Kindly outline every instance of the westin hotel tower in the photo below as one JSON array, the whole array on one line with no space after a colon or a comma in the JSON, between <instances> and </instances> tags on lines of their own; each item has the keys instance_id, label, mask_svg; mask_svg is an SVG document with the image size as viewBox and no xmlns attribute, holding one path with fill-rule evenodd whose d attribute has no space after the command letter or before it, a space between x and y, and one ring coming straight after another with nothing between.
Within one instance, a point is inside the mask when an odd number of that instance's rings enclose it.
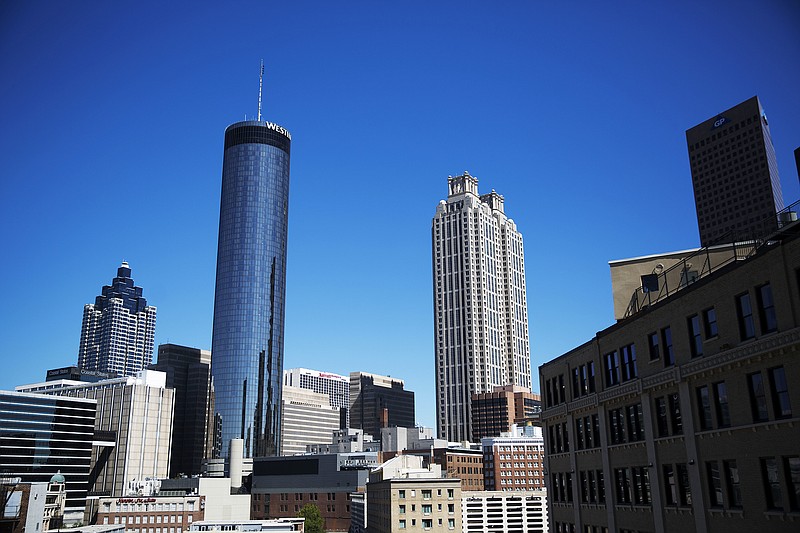
<instances>
[{"instance_id":1,"label":"westin hotel tower","mask_svg":"<svg viewBox=\"0 0 800 533\"><path fill-rule=\"evenodd\" d=\"M238 122L229 126L225 132L212 345L212 372L215 388L215 404L217 431L221 438L220 456L228 457L230 439L244 438L244 457L278 455L280 438L280 414L283 361L284 312L291 133L279 125L261 120L261 93L259 88L259 110L257 120Z\"/></svg>"}]
</instances>

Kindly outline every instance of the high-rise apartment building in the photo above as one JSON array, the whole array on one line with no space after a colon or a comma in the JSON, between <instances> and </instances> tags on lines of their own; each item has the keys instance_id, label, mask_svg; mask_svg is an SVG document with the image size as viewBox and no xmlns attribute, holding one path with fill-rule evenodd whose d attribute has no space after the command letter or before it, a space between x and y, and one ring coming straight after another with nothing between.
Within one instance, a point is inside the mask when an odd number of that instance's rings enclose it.
<instances>
[{"instance_id":1,"label":"high-rise apartment building","mask_svg":"<svg viewBox=\"0 0 800 533\"><path fill-rule=\"evenodd\" d=\"M376 438L381 435L381 428L398 427L410 428L415 426L415 408L414 391L404 390L404 381L400 379L363 372L350 372L350 396L351 400L350 417L350 423L353 428L361 429L366 433Z\"/></svg>"},{"instance_id":2,"label":"high-rise apartment building","mask_svg":"<svg viewBox=\"0 0 800 533\"><path fill-rule=\"evenodd\" d=\"M331 406L340 410L343 414L343 427L349 427L350 389L349 378L341 375L302 368L284 370L284 386L297 387L328 395Z\"/></svg>"},{"instance_id":3,"label":"high-rise apartment building","mask_svg":"<svg viewBox=\"0 0 800 533\"><path fill-rule=\"evenodd\" d=\"M122 376L130 376L145 368L152 362L156 316L156 307L147 305L147 301L142 295L142 288L135 286L128 263L124 261L117 271L117 275L110 286L103 286L101 295L97 296L94 304L86 304L84 308L78 360L78 365L81 369L109 373Z\"/></svg>"},{"instance_id":4,"label":"high-rise apartment building","mask_svg":"<svg viewBox=\"0 0 800 533\"><path fill-rule=\"evenodd\" d=\"M280 415L283 372L284 313L289 186L289 170L291 135L286 129L274 123L262 121L240 121L229 126L225 133L212 346L212 372L215 388L215 410L221 423L222 456L227 458L230 439L243 438L245 457L277 455L280 443Z\"/></svg>"},{"instance_id":5,"label":"high-rise apartment building","mask_svg":"<svg viewBox=\"0 0 800 533\"><path fill-rule=\"evenodd\" d=\"M494 191L483 195L478 195L478 180L466 172L462 175L448 178L448 199L439 203L432 223L437 415L437 429L440 437L453 441L472 440L471 398L473 394L492 392L495 386L516 385L531 389L531 377L523 245L522 236L515 223L504 214L504 198Z\"/></svg>"},{"instance_id":6,"label":"high-rise apartment building","mask_svg":"<svg viewBox=\"0 0 800 533\"><path fill-rule=\"evenodd\" d=\"M213 408L214 400L213 387L210 374L211 351L172 344L160 344L158 348L158 362L150 368L166 373L166 387L174 389L175 403L174 409L175 415L172 434L170 469L170 477L176 477L180 475L201 475L204 459L213 458Z\"/></svg>"},{"instance_id":7,"label":"high-rise apartment building","mask_svg":"<svg viewBox=\"0 0 800 533\"><path fill-rule=\"evenodd\" d=\"M755 96L686 131L701 246L710 246L724 242L746 241L757 235L764 235L777 228L777 212L784 208L776 158L767 119L758 97Z\"/></svg>"}]
</instances>

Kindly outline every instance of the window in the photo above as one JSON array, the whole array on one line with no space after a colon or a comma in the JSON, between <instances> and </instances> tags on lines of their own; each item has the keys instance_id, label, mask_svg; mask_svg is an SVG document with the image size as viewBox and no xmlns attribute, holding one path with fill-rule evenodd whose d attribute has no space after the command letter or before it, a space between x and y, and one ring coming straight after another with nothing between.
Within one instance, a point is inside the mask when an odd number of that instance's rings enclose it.
<instances>
[{"instance_id":1,"label":"window","mask_svg":"<svg viewBox=\"0 0 800 533\"><path fill-rule=\"evenodd\" d=\"M421 493L424 500L430 500L432 496L432 491L430 490L422 490Z\"/></svg>"},{"instance_id":2,"label":"window","mask_svg":"<svg viewBox=\"0 0 800 533\"><path fill-rule=\"evenodd\" d=\"M631 442L644 440L643 419L642 404L636 404L627 406L625 406L628 424L628 441Z\"/></svg>"},{"instance_id":3,"label":"window","mask_svg":"<svg viewBox=\"0 0 800 533\"><path fill-rule=\"evenodd\" d=\"M711 461L706 463L706 467L709 495L709 502L712 507L722 507L723 503L723 499L719 468L717 461Z\"/></svg>"},{"instance_id":4,"label":"window","mask_svg":"<svg viewBox=\"0 0 800 533\"><path fill-rule=\"evenodd\" d=\"M741 340L745 340L753 338L755 334L754 324L750 299L749 293L744 293L736 297L737 315Z\"/></svg>"},{"instance_id":5,"label":"window","mask_svg":"<svg viewBox=\"0 0 800 533\"><path fill-rule=\"evenodd\" d=\"M652 333L648 334L648 347L650 359L651 361L658 360L660 356L659 336L657 332Z\"/></svg>"},{"instance_id":6,"label":"window","mask_svg":"<svg viewBox=\"0 0 800 533\"><path fill-rule=\"evenodd\" d=\"M708 385L696 388L697 398L698 412L701 429L704 430L712 429L712 417Z\"/></svg>"},{"instance_id":7,"label":"window","mask_svg":"<svg viewBox=\"0 0 800 533\"><path fill-rule=\"evenodd\" d=\"M620 384L619 362L618 353L615 351L609 353L604 356L606 387Z\"/></svg>"},{"instance_id":8,"label":"window","mask_svg":"<svg viewBox=\"0 0 800 533\"><path fill-rule=\"evenodd\" d=\"M428 504L424 504L423 506L422 504L422 511L423 515L428 515L432 514L432 505Z\"/></svg>"},{"instance_id":9,"label":"window","mask_svg":"<svg viewBox=\"0 0 800 533\"><path fill-rule=\"evenodd\" d=\"M677 488L674 470L672 465L667 464L662 466L664 484L665 498L666 505L677 505Z\"/></svg>"},{"instance_id":10,"label":"window","mask_svg":"<svg viewBox=\"0 0 800 533\"><path fill-rule=\"evenodd\" d=\"M678 484L679 500L681 506L688 506L692 505L692 499L687 466L685 463L676 464L676 471Z\"/></svg>"},{"instance_id":11,"label":"window","mask_svg":"<svg viewBox=\"0 0 800 533\"><path fill-rule=\"evenodd\" d=\"M682 419L680 407L679 393L674 393L668 397L670 413L670 417L672 425L672 434L677 435L682 434Z\"/></svg>"},{"instance_id":12,"label":"window","mask_svg":"<svg viewBox=\"0 0 800 533\"><path fill-rule=\"evenodd\" d=\"M623 468L614 468L616 504L632 504L631 485L627 469Z\"/></svg>"},{"instance_id":13,"label":"window","mask_svg":"<svg viewBox=\"0 0 800 533\"><path fill-rule=\"evenodd\" d=\"M399 490L398 493L398 497L401 499L405 499L406 495L406 491L404 490Z\"/></svg>"},{"instance_id":14,"label":"window","mask_svg":"<svg viewBox=\"0 0 800 533\"><path fill-rule=\"evenodd\" d=\"M625 346L620 349L620 353L622 358L622 381L628 381L637 377L638 375L636 359L636 352L634 343Z\"/></svg>"},{"instance_id":15,"label":"window","mask_svg":"<svg viewBox=\"0 0 800 533\"><path fill-rule=\"evenodd\" d=\"M664 327L661 331L664 359L664 366L666 367L674 365L675 361L672 343L671 328L669 327Z\"/></svg>"},{"instance_id":16,"label":"window","mask_svg":"<svg viewBox=\"0 0 800 533\"><path fill-rule=\"evenodd\" d=\"M738 508L742 506L742 501L740 485L740 481L737 464L735 460L727 460L723 462L725 478L729 500L729 506Z\"/></svg>"},{"instance_id":17,"label":"window","mask_svg":"<svg viewBox=\"0 0 800 533\"><path fill-rule=\"evenodd\" d=\"M649 505L651 502L651 493L650 489L648 468L645 466L631 468L631 474L633 494L633 503L639 505Z\"/></svg>"},{"instance_id":18,"label":"window","mask_svg":"<svg viewBox=\"0 0 800 533\"><path fill-rule=\"evenodd\" d=\"M700 327L700 320L698 315L693 315L687 319L690 341L690 349L692 357L699 357L703 355L703 344Z\"/></svg>"},{"instance_id":19,"label":"window","mask_svg":"<svg viewBox=\"0 0 800 533\"><path fill-rule=\"evenodd\" d=\"M399 519L399 529L406 529L406 521L405 519L401 519L400 521Z\"/></svg>"},{"instance_id":20,"label":"window","mask_svg":"<svg viewBox=\"0 0 800 533\"><path fill-rule=\"evenodd\" d=\"M717 337L718 335L718 330L716 314L715 308L711 308L707 309L703 312L703 319L706 339Z\"/></svg>"},{"instance_id":21,"label":"window","mask_svg":"<svg viewBox=\"0 0 800 533\"><path fill-rule=\"evenodd\" d=\"M771 394L774 412L776 418L787 418L792 416L792 413L789 401L788 385L783 367L776 367L769 370L771 387Z\"/></svg>"},{"instance_id":22,"label":"window","mask_svg":"<svg viewBox=\"0 0 800 533\"><path fill-rule=\"evenodd\" d=\"M622 409L613 409L609 410L610 432L610 439L612 444L620 444L625 442L625 421Z\"/></svg>"},{"instance_id":23,"label":"window","mask_svg":"<svg viewBox=\"0 0 800 533\"><path fill-rule=\"evenodd\" d=\"M665 397L659 397L655 399L656 423L657 437L665 437L669 435L668 419L667 412L667 401Z\"/></svg>"},{"instance_id":24,"label":"window","mask_svg":"<svg viewBox=\"0 0 800 533\"><path fill-rule=\"evenodd\" d=\"M800 457L784 457L786 479L789 485L788 497L790 509L794 511L800 510Z\"/></svg>"},{"instance_id":25,"label":"window","mask_svg":"<svg viewBox=\"0 0 800 533\"><path fill-rule=\"evenodd\" d=\"M718 427L726 427L730 426L730 413L726 385L724 381L713 384L714 392L715 411L716 411Z\"/></svg>"},{"instance_id":26,"label":"window","mask_svg":"<svg viewBox=\"0 0 800 533\"><path fill-rule=\"evenodd\" d=\"M400 505L399 506L399 514L406 514L406 505L402 504Z\"/></svg>"},{"instance_id":27,"label":"window","mask_svg":"<svg viewBox=\"0 0 800 533\"><path fill-rule=\"evenodd\" d=\"M757 290L760 325L762 334L777 331L777 320L771 288L769 284L761 285Z\"/></svg>"},{"instance_id":28,"label":"window","mask_svg":"<svg viewBox=\"0 0 800 533\"><path fill-rule=\"evenodd\" d=\"M431 529L433 526L433 520L431 519L423 519L422 522L423 529Z\"/></svg>"},{"instance_id":29,"label":"window","mask_svg":"<svg viewBox=\"0 0 800 533\"><path fill-rule=\"evenodd\" d=\"M768 420L768 415L766 398L762 376L760 372L756 372L748 375L748 383L750 398L752 416L754 422L762 422Z\"/></svg>"},{"instance_id":30,"label":"window","mask_svg":"<svg viewBox=\"0 0 800 533\"><path fill-rule=\"evenodd\" d=\"M767 499L768 508L773 509L783 509L782 495L779 477L778 466L776 458L771 457L761 459L762 476L764 484L765 492Z\"/></svg>"}]
</instances>

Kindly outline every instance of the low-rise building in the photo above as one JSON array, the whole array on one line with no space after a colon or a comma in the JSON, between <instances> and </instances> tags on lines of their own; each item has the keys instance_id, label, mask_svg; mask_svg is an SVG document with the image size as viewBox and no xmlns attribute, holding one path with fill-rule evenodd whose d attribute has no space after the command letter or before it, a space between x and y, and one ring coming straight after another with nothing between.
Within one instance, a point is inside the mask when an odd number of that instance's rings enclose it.
<instances>
[{"instance_id":1,"label":"low-rise building","mask_svg":"<svg viewBox=\"0 0 800 533\"><path fill-rule=\"evenodd\" d=\"M193 495L175 495L162 492L154 496L146 497L134 497L100 498L98 502L96 521L98 525L119 524L124 525L126 533L180 533L190 527L192 523L202 520L205 516L205 496Z\"/></svg>"},{"instance_id":2,"label":"low-rise building","mask_svg":"<svg viewBox=\"0 0 800 533\"><path fill-rule=\"evenodd\" d=\"M401 455L391 459L372 472L367 487L367 528L370 533L389 533L401 530L420 531L461 531L461 479L441 478L441 468L435 464L425 468L421 457L410 455Z\"/></svg>"},{"instance_id":3,"label":"low-rise building","mask_svg":"<svg viewBox=\"0 0 800 533\"><path fill-rule=\"evenodd\" d=\"M295 516L305 504L312 503L318 507L325 522L325 531L348 531L351 519L350 496L351 492L364 492L370 469L379 465L377 452L354 453L255 458L253 463L252 504L251 516L256 519L286 518Z\"/></svg>"}]
</instances>

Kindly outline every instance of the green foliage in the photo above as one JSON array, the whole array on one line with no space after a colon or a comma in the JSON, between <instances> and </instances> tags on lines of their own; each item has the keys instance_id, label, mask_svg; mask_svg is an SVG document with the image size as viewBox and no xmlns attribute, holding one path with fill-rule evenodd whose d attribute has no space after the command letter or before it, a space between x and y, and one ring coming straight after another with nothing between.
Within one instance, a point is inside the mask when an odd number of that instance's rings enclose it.
<instances>
[{"instance_id":1,"label":"green foliage","mask_svg":"<svg viewBox=\"0 0 800 533\"><path fill-rule=\"evenodd\" d=\"M324 533L324 520L318 507L312 503L306 503L300 510L297 515L297 517L301 517L305 519L305 533Z\"/></svg>"}]
</instances>

